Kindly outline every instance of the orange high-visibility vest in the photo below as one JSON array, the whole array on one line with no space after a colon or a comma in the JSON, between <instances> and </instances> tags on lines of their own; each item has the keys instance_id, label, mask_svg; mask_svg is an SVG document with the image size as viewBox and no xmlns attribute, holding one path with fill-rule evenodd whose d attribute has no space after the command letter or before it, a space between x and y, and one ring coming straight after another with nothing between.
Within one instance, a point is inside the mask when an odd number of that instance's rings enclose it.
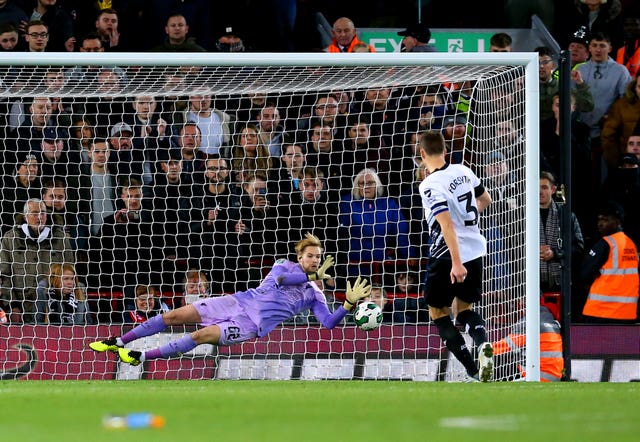
<instances>
[{"instance_id":1,"label":"orange high-visibility vest","mask_svg":"<svg viewBox=\"0 0 640 442\"><path fill-rule=\"evenodd\" d=\"M638 274L638 258L636 246L631 239L622 232L618 232L612 235L603 238L609 245L610 249L607 261L600 270L600 274L592 284L583 311L583 315L594 317L621 320L632 320L636 318L636 313L640 282Z\"/></svg>"},{"instance_id":2,"label":"orange high-visibility vest","mask_svg":"<svg viewBox=\"0 0 640 442\"><path fill-rule=\"evenodd\" d=\"M640 45L637 40L635 44L634 52L625 62L626 54L626 47L624 46L620 48L617 52L616 62L623 65L627 67L628 70L632 77L636 77L640 71Z\"/></svg>"},{"instance_id":3,"label":"orange high-visibility vest","mask_svg":"<svg viewBox=\"0 0 640 442\"><path fill-rule=\"evenodd\" d=\"M560 326L554 319L546 307L541 306L540 313L540 380L543 382L556 382L561 380L563 375L564 365L562 339L560 332ZM510 352L523 351L526 346L526 334L510 333L507 337L493 344L494 355L502 354ZM523 377L527 375L523 366L517 365Z\"/></svg>"},{"instance_id":4,"label":"orange high-visibility vest","mask_svg":"<svg viewBox=\"0 0 640 442\"><path fill-rule=\"evenodd\" d=\"M338 53L342 52L335 38L334 38L331 43L327 48L327 52L332 53ZM346 49L345 52L349 52L349 53L353 51L353 47L358 44L366 44L356 36L353 39L350 44ZM372 45L367 45L370 52L376 52Z\"/></svg>"}]
</instances>

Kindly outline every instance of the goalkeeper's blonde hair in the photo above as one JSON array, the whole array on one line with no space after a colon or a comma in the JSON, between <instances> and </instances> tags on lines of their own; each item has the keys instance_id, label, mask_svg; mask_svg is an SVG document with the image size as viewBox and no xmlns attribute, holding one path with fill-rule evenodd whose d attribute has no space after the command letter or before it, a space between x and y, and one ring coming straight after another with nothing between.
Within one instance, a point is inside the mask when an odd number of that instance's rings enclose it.
<instances>
[{"instance_id":1,"label":"goalkeeper's blonde hair","mask_svg":"<svg viewBox=\"0 0 640 442\"><path fill-rule=\"evenodd\" d=\"M295 250L298 257L300 257L305 249L305 248L310 247L318 247L322 249L322 243L318 237L310 233L306 233L304 238L296 243Z\"/></svg>"}]
</instances>

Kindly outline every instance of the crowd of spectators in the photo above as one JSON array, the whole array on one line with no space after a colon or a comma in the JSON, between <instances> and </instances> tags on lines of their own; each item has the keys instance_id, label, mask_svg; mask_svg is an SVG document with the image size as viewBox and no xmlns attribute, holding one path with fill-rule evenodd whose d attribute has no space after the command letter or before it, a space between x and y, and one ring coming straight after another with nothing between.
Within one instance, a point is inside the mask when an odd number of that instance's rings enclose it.
<instances>
[{"instance_id":1,"label":"crowd of spectators","mask_svg":"<svg viewBox=\"0 0 640 442\"><path fill-rule=\"evenodd\" d=\"M449 161L487 165L479 172L496 201L494 213L511 220L521 218L523 203L514 187L524 181L514 163L523 146L520 121L506 107L519 92L517 83L494 99L496 123L482 145L475 145L470 97L474 82L405 88L379 87L357 90L269 95L215 96L206 88L173 97L146 95L125 96L120 92L137 72L121 67L84 66L70 69L52 68L42 78L42 94L3 102L2 213L0 256L3 307L12 322L79 323L94 320L137 321L158 307L148 299L169 296L172 307L195 296L229 293L256 285L275 258L286 256L291 244L308 231L322 239L326 252L337 256L336 277L324 287L329 294L340 293L347 275L369 275L384 292L377 299L387 299L387 321L420 321L426 316L417 296L428 245L421 211L416 209L416 188L426 173L416 152L421 130L440 129L446 139ZM619 199L635 217L633 198L638 186L640 95L633 61L635 53L623 55L630 35L640 38L639 27L621 32L611 19L601 26L597 11L589 15L573 14L575 29L565 41L572 52L589 52L572 73L574 96L572 136L577 183L588 182L599 199ZM0 41L4 50L90 52L148 50L167 52L240 51L249 48L232 28L214 37L191 10L150 12L136 2L106 2L0 1ZM535 48L540 57L542 166L551 185L561 173L558 147L558 91L554 55L547 47ZM519 227L490 216L484 228L490 243L489 287L495 292L515 283L514 250L509 240ZM81 285L90 293L123 293L125 314L87 315L87 295L76 290ZM335 21L329 52L352 52L360 47L354 22L344 17ZM595 214L589 200L575 199L576 223L582 224L586 247L596 242ZM401 33L407 51L426 45L428 28L414 24ZM60 93L72 82L91 85L109 97L68 97ZM142 39L132 32L139 18L165 24L155 39ZM168 91L200 73L178 69L162 78ZM491 42L493 51L510 50L510 38L505 32ZM611 15L611 4L589 0L575 3L578 12L594 3ZM632 240L640 237L640 224L625 228ZM622 181L631 188L619 193L616 184Z\"/></svg>"}]
</instances>

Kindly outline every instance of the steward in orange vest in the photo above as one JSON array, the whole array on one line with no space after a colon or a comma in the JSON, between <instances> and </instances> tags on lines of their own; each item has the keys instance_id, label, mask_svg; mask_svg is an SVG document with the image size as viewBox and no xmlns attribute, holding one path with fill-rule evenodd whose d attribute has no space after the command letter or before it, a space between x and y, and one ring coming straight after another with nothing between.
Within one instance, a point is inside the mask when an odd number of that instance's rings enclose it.
<instances>
[{"instance_id":1,"label":"steward in orange vest","mask_svg":"<svg viewBox=\"0 0 640 442\"><path fill-rule=\"evenodd\" d=\"M332 53L349 52L353 52L354 47L357 45L363 45L368 47L370 52L375 52L375 49L370 45L368 45L358 38L356 34L356 30L355 26L351 20L345 17L341 17L334 22L332 30L333 39L331 43L327 48L327 52Z\"/></svg>"},{"instance_id":2,"label":"steward in orange vest","mask_svg":"<svg viewBox=\"0 0 640 442\"><path fill-rule=\"evenodd\" d=\"M540 305L540 381L545 382L554 382L561 381L564 369L562 338L560 331L560 326L546 306ZM523 378L526 374L523 364L526 346L526 323L524 318L515 324L508 336L493 344L494 356L504 355L496 359L496 377L501 377L501 366L517 364L517 368ZM509 364L508 359L513 359ZM509 377L507 372L505 377Z\"/></svg>"},{"instance_id":3,"label":"steward in orange vest","mask_svg":"<svg viewBox=\"0 0 640 442\"><path fill-rule=\"evenodd\" d=\"M639 262L636 245L622 230L622 223L624 216L623 208L615 202L609 202L598 212L597 227L603 237L590 250L584 261L582 271L582 279L586 286L590 286L586 302L582 313L586 322L607 323L632 323L636 320L640 282L638 271Z\"/></svg>"},{"instance_id":4,"label":"steward in orange vest","mask_svg":"<svg viewBox=\"0 0 640 442\"><path fill-rule=\"evenodd\" d=\"M640 71L640 40L636 40L633 45L625 45L618 49L616 57L616 62L627 67L628 70L632 77L636 77Z\"/></svg>"}]
</instances>

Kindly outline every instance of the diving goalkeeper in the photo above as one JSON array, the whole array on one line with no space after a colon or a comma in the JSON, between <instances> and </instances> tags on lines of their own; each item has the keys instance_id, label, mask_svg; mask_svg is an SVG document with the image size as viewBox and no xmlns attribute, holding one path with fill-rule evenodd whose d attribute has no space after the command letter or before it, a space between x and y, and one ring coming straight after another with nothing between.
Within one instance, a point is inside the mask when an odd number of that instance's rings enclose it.
<instances>
[{"instance_id":1,"label":"diving goalkeeper","mask_svg":"<svg viewBox=\"0 0 640 442\"><path fill-rule=\"evenodd\" d=\"M225 346L239 343L257 337L263 337L282 322L309 308L324 327L331 329L336 326L354 306L357 302L370 294L371 287L366 279L357 278L352 285L347 281L346 301L332 313L329 311L324 294L313 281L332 278L326 271L335 263L331 255L321 264L322 249L320 239L307 233L305 237L295 245L298 263L282 259L277 261L259 286L233 295L203 299L169 312L153 317L121 336L90 343L89 347L98 352L110 351L116 353L121 361L135 366L146 360L166 358L188 352L198 345L206 343ZM137 339L159 333L170 326L198 324L203 327L183 337L146 352L124 349L125 345Z\"/></svg>"}]
</instances>

